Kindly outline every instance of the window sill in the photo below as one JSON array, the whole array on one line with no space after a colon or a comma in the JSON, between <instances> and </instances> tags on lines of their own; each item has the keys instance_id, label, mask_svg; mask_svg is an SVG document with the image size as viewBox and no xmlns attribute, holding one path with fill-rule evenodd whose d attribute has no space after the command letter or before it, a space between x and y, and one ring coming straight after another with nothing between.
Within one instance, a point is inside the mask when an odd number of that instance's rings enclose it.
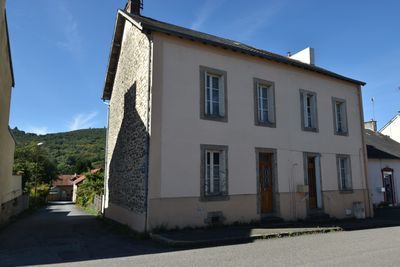
<instances>
[{"instance_id":1,"label":"window sill","mask_svg":"<svg viewBox=\"0 0 400 267\"><path fill-rule=\"evenodd\" d=\"M206 196L204 195L200 197L200 201L202 202L215 201L226 201L230 199L229 195L208 195Z\"/></svg>"},{"instance_id":2,"label":"window sill","mask_svg":"<svg viewBox=\"0 0 400 267\"><path fill-rule=\"evenodd\" d=\"M339 190L341 194L350 194L354 193L353 189L343 189Z\"/></svg>"},{"instance_id":3,"label":"window sill","mask_svg":"<svg viewBox=\"0 0 400 267\"><path fill-rule=\"evenodd\" d=\"M334 134L338 136L348 136L349 135L348 132L336 132L335 130Z\"/></svg>"},{"instance_id":4,"label":"window sill","mask_svg":"<svg viewBox=\"0 0 400 267\"><path fill-rule=\"evenodd\" d=\"M272 128L276 128L276 123L265 122L257 121L255 123L256 126L267 127Z\"/></svg>"},{"instance_id":5,"label":"window sill","mask_svg":"<svg viewBox=\"0 0 400 267\"><path fill-rule=\"evenodd\" d=\"M227 116L215 116L202 114L201 117L201 119L206 120L214 121L223 122L227 122L228 120L227 121Z\"/></svg>"},{"instance_id":6,"label":"window sill","mask_svg":"<svg viewBox=\"0 0 400 267\"><path fill-rule=\"evenodd\" d=\"M308 132L313 132L318 133L319 132L318 128L310 128L302 127L302 130Z\"/></svg>"}]
</instances>

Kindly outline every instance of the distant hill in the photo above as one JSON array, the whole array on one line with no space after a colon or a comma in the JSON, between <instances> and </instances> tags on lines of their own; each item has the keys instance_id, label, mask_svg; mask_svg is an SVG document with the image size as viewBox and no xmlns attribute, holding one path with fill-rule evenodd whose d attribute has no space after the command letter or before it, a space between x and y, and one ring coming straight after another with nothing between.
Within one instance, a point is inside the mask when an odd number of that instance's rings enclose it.
<instances>
[{"instance_id":1,"label":"distant hill","mask_svg":"<svg viewBox=\"0 0 400 267\"><path fill-rule=\"evenodd\" d=\"M100 128L86 129L69 132L51 134L41 135L20 131L17 127L11 130L17 142L17 146L24 146L28 144L35 144L40 142L44 142L43 149L47 150L52 161L56 164L58 172L61 174L73 174L80 171L83 167L84 170L88 165L92 165L93 168L104 167L106 128Z\"/></svg>"}]
</instances>

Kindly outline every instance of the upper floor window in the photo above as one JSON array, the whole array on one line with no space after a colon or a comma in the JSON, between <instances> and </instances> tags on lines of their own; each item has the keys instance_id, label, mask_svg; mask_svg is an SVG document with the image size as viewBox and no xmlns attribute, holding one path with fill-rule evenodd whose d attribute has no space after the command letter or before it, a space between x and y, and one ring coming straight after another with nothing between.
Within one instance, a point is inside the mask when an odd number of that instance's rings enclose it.
<instances>
[{"instance_id":1,"label":"upper floor window","mask_svg":"<svg viewBox=\"0 0 400 267\"><path fill-rule=\"evenodd\" d=\"M347 191L352 190L352 186L351 169L350 157L347 155L338 155L337 158L338 175L339 181L339 189L342 191Z\"/></svg>"},{"instance_id":2,"label":"upper floor window","mask_svg":"<svg viewBox=\"0 0 400 267\"><path fill-rule=\"evenodd\" d=\"M301 109L302 123L302 129L306 131L313 131L317 132L318 130L317 104L317 96L315 92L306 91L304 90L300 90Z\"/></svg>"},{"instance_id":3,"label":"upper floor window","mask_svg":"<svg viewBox=\"0 0 400 267\"><path fill-rule=\"evenodd\" d=\"M201 182L202 186L201 193L203 200L221 200L226 199L228 195L227 191L227 181L228 177L227 172L227 146L205 145L201 145L202 161L202 165Z\"/></svg>"},{"instance_id":4,"label":"upper floor window","mask_svg":"<svg viewBox=\"0 0 400 267\"><path fill-rule=\"evenodd\" d=\"M219 121L227 121L227 117L226 113L227 109L226 100L227 77L226 72L218 70L205 67L200 67L200 77L201 99L201 118Z\"/></svg>"},{"instance_id":5,"label":"upper floor window","mask_svg":"<svg viewBox=\"0 0 400 267\"><path fill-rule=\"evenodd\" d=\"M334 98L332 98L333 109L334 119L334 126L335 134L340 135L347 135L348 133L346 108L346 104L345 100L338 99Z\"/></svg>"},{"instance_id":6,"label":"upper floor window","mask_svg":"<svg viewBox=\"0 0 400 267\"><path fill-rule=\"evenodd\" d=\"M275 127L276 126L275 121L275 107L274 84L273 82L265 81L257 79L254 79L255 99L255 121L256 125Z\"/></svg>"}]
</instances>

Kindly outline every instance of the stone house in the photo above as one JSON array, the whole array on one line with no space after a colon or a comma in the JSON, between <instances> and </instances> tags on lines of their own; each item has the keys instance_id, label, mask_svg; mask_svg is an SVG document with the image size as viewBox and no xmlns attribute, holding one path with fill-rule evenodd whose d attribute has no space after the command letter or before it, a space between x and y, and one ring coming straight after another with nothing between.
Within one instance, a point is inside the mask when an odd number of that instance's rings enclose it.
<instances>
[{"instance_id":1,"label":"stone house","mask_svg":"<svg viewBox=\"0 0 400 267\"><path fill-rule=\"evenodd\" d=\"M79 176L77 175L59 175L56 180L52 181L52 187L49 193L48 200L51 201L72 201L73 199L73 192L74 184L75 180L79 178Z\"/></svg>"},{"instance_id":2,"label":"stone house","mask_svg":"<svg viewBox=\"0 0 400 267\"><path fill-rule=\"evenodd\" d=\"M287 220L305 219L315 216L328 216L342 218L362 212L367 216L372 216L366 178L366 158L364 139L361 88L365 83L332 72L315 65L313 51L309 48L290 56L282 56L233 41L162 22L140 15L141 1L131 0L124 9L118 11L102 100L109 100L109 112L106 154L105 193L105 216L125 224L138 231L149 231L160 226L169 228L190 226L199 227L214 223L249 222L278 217Z\"/></svg>"},{"instance_id":3,"label":"stone house","mask_svg":"<svg viewBox=\"0 0 400 267\"><path fill-rule=\"evenodd\" d=\"M10 217L16 215L26 207L28 201L22 195L22 180L20 175L13 175L13 166L15 146L15 141L10 130L9 125L10 105L12 89L14 86L14 79L11 55L6 13L5 0L0 0L0 86L0 224L7 222Z\"/></svg>"}]
</instances>

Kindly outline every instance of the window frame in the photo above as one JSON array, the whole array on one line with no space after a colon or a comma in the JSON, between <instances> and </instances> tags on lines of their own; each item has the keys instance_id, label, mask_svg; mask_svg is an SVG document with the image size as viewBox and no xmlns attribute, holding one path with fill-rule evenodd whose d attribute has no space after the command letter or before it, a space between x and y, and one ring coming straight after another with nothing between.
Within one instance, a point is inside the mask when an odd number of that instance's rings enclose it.
<instances>
[{"instance_id":1,"label":"window frame","mask_svg":"<svg viewBox=\"0 0 400 267\"><path fill-rule=\"evenodd\" d=\"M271 81L264 80L257 78L253 78L254 104L254 115L255 125L260 126L268 127L272 128L276 128L276 112L275 91L275 83ZM267 89L271 90L272 94L272 103L273 121L261 121L259 117L259 93L258 95L259 87L260 85L264 85L270 88ZM270 112L272 108L268 107L268 112Z\"/></svg>"},{"instance_id":2,"label":"window frame","mask_svg":"<svg viewBox=\"0 0 400 267\"><path fill-rule=\"evenodd\" d=\"M340 192L343 193L351 193L353 192L353 188L352 173L351 159L350 155L343 154L340 154L336 155L337 174L338 178L338 187ZM341 169L340 162L341 159L346 159L347 161L348 168L347 173L344 175L348 175L350 180L350 188L343 188L342 185Z\"/></svg>"},{"instance_id":3,"label":"window frame","mask_svg":"<svg viewBox=\"0 0 400 267\"><path fill-rule=\"evenodd\" d=\"M347 104L345 99L335 98L337 97L332 97L332 103L333 121L334 133L335 135L344 136L348 136L349 134L348 123L347 108ZM336 104L339 102L344 105L344 116L343 120L345 124L345 131L341 132L338 131L337 126L337 119Z\"/></svg>"},{"instance_id":4,"label":"window frame","mask_svg":"<svg viewBox=\"0 0 400 267\"><path fill-rule=\"evenodd\" d=\"M318 114L317 93L312 91L301 89L299 89L300 96L301 122L301 128L303 131L314 132L319 132L318 123ZM312 95L314 98L314 117L313 115L315 122L314 121L315 126L313 127L306 127L305 124L304 101L304 94Z\"/></svg>"},{"instance_id":5,"label":"window frame","mask_svg":"<svg viewBox=\"0 0 400 267\"><path fill-rule=\"evenodd\" d=\"M227 91L227 72L225 71L207 67L203 66L200 66L200 118L204 120L209 120L223 122L228 122L228 114ZM207 104L206 95L206 74L209 74L213 76L218 76L221 80L222 86L220 86L219 90L223 90L223 95L224 93L223 99L224 103L222 104L224 105L223 109L224 115L215 115L207 114L206 109L206 102ZM221 103L218 104L221 105Z\"/></svg>"},{"instance_id":6,"label":"window frame","mask_svg":"<svg viewBox=\"0 0 400 267\"><path fill-rule=\"evenodd\" d=\"M210 145L202 144L200 146L201 154L201 158L200 162L201 166L200 171L201 169L200 178L200 201L220 201L229 200L229 177L228 154L228 146L220 145ZM221 191L217 194L207 194L205 189L207 176L206 178L207 172L206 165L207 161L206 160L207 152L220 152L224 153L225 167L225 187L226 187L225 191ZM221 177L218 178L221 179Z\"/></svg>"}]
</instances>

